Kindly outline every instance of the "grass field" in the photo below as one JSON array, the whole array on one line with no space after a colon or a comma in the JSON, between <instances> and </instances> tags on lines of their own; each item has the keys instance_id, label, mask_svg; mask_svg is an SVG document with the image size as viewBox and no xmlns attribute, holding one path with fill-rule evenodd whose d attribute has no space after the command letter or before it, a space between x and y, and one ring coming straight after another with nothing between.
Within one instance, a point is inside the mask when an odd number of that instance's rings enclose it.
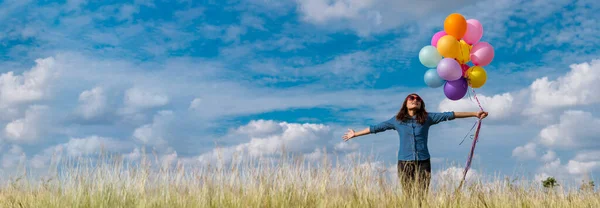
<instances>
[{"instance_id":1,"label":"grass field","mask_svg":"<svg viewBox=\"0 0 600 208\"><path fill-rule=\"evenodd\" d=\"M281 160L277 163L257 160L214 167L186 167L180 164L175 164L170 168L162 168L147 158L132 166L118 158L105 157L104 162L88 163L84 160L64 162L58 167L50 168L46 177L18 177L30 174L19 170L16 178L3 182L0 192L0 207L177 207L416 207L420 206L425 207L600 207L600 195L592 191L570 190L563 190L561 186L550 189L542 188L539 182L516 184L503 179L493 180L485 182L472 181L459 192L454 192L459 181L445 180L436 180L425 197L410 197L404 196L393 172L374 169L360 164L332 165L326 158L318 165L309 165L298 158Z\"/></svg>"}]
</instances>

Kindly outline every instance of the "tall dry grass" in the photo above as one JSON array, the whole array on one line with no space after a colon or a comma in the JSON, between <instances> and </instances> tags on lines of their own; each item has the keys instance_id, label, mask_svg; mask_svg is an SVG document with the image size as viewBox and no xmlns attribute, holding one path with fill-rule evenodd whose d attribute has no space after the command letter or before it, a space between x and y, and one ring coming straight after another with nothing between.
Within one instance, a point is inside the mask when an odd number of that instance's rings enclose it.
<instances>
[{"instance_id":1,"label":"tall dry grass","mask_svg":"<svg viewBox=\"0 0 600 208\"><path fill-rule=\"evenodd\" d=\"M393 171L372 167L362 161L357 161L352 164L333 163L327 158L315 165L297 157L278 158L277 163L270 160L249 160L239 159L225 165L214 166L188 167L181 164L174 164L171 168L159 166L159 162L144 158L136 163L130 163L118 157L103 156L101 160L71 159L49 169L46 177L31 177L30 173L23 171L10 180L5 182L0 189L0 207L212 207L419 207L600 207L600 196L593 191L565 190L560 187L551 190L545 189L538 184L514 184L501 179L486 182L472 181L459 191L454 191L459 181L445 180L435 180L426 196L408 197L403 194Z\"/></svg>"}]
</instances>

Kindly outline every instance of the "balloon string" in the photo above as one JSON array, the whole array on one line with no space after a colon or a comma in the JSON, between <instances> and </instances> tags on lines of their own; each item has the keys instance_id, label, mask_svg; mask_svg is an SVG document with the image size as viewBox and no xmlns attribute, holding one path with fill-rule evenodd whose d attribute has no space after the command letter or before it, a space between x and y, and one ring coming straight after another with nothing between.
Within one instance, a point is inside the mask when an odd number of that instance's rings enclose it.
<instances>
[{"instance_id":1,"label":"balloon string","mask_svg":"<svg viewBox=\"0 0 600 208\"><path fill-rule=\"evenodd\" d=\"M476 121L473 125L469 132L467 133L463 139L459 144L459 145L463 145L462 144L466 138L466 136L467 138L470 132L471 134L471 132L475 127L477 125L478 121Z\"/></svg>"},{"instance_id":2,"label":"balloon string","mask_svg":"<svg viewBox=\"0 0 600 208\"><path fill-rule=\"evenodd\" d=\"M482 112L483 110L483 109L480 102L477 97L474 89L472 87L471 89L473 93L473 96L477 102L479 107Z\"/></svg>"},{"instance_id":3,"label":"balloon string","mask_svg":"<svg viewBox=\"0 0 600 208\"><path fill-rule=\"evenodd\" d=\"M466 176L467 173L470 168L473 156L474 156L474 150L478 141L478 138L481 126L481 118L479 118L477 122L477 127L470 151L465 167L464 172L463 170L463 175L462 179L458 188L459 189L461 188L465 180ZM479 101L473 88L471 88L473 93L473 96L477 102L480 109L483 111L483 109L480 102Z\"/></svg>"}]
</instances>

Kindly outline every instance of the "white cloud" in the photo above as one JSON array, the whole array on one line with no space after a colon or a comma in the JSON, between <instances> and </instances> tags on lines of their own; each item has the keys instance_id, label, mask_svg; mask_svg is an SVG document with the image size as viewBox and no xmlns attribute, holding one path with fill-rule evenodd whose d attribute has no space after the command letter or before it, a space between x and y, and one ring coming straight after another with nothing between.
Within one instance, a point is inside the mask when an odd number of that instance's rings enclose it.
<instances>
[{"instance_id":1,"label":"white cloud","mask_svg":"<svg viewBox=\"0 0 600 208\"><path fill-rule=\"evenodd\" d=\"M292 109L293 108L311 108L327 106L335 106L343 108L347 108L376 105L379 109L382 102L388 102L397 107L399 98L408 94L397 88L378 90L339 90L335 91L331 90L324 91L320 88L310 87L303 87L283 89L272 89L259 87L243 86L237 84L227 83L213 85L212 88L222 89L219 93L203 91L202 108L195 109L195 113L205 119L212 119L224 116L240 116L272 111ZM357 96L361 96L364 99L352 99ZM389 96L393 93L393 97Z\"/></svg>"},{"instance_id":2,"label":"white cloud","mask_svg":"<svg viewBox=\"0 0 600 208\"><path fill-rule=\"evenodd\" d=\"M536 144L531 142L527 144L526 145L517 147L513 150L512 155L514 157L516 157L523 160L532 159L534 159L536 156Z\"/></svg>"},{"instance_id":3,"label":"white cloud","mask_svg":"<svg viewBox=\"0 0 600 208\"><path fill-rule=\"evenodd\" d=\"M323 158L324 158L326 154L327 156L327 152L319 148L315 148L315 150L313 152L304 154L302 156L306 159L310 161L318 161Z\"/></svg>"},{"instance_id":4,"label":"white cloud","mask_svg":"<svg viewBox=\"0 0 600 208\"><path fill-rule=\"evenodd\" d=\"M463 177L464 169L465 168L454 167L454 166L448 168L444 170L435 171L432 175L432 184L449 183L453 184L461 181ZM473 182L471 181L476 181L481 178L481 174L479 174L478 170L471 168L470 168L466 175L465 181L468 183Z\"/></svg>"},{"instance_id":5,"label":"white cloud","mask_svg":"<svg viewBox=\"0 0 600 208\"><path fill-rule=\"evenodd\" d=\"M119 11L117 15L117 19L120 20L126 20L131 21L133 17L133 15L139 12L139 6L134 5L130 4L124 4L118 9Z\"/></svg>"},{"instance_id":6,"label":"white cloud","mask_svg":"<svg viewBox=\"0 0 600 208\"><path fill-rule=\"evenodd\" d=\"M304 20L315 23L320 24L324 23L332 19L355 19L360 17L362 12L369 12L365 10L367 10L374 4L375 0L336 0L332 1L328 0L298 0L299 6L299 10L304 13Z\"/></svg>"},{"instance_id":7,"label":"white cloud","mask_svg":"<svg viewBox=\"0 0 600 208\"><path fill-rule=\"evenodd\" d=\"M100 87L96 87L92 89L84 91L79 95L79 100L78 113L85 119L91 119L105 113L107 98L105 94L104 89Z\"/></svg>"},{"instance_id":8,"label":"white cloud","mask_svg":"<svg viewBox=\"0 0 600 208\"><path fill-rule=\"evenodd\" d=\"M556 159L545 163L540 167L538 168L538 172L536 176L536 178L539 182L540 179L545 179L550 176L555 178L558 180L564 180L570 178L570 176L568 173L567 169L563 167L561 167L561 162L560 158L556 158Z\"/></svg>"},{"instance_id":9,"label":"white cloud","mask_svg":"<svg viewBox=\"0 0 600 208\"><path fill-rule=\"evenodd\" d=\"M33 105L28 108L25 113L24 117L13 121L9 123L5 126L4 131L7 141L18 143L32 143L38 140L40 136L46 128L46 125L43 125L44 119L43 121L44 115L48 110L48 106Z\"/></svg>"},{"instance_id":10,"label":"white cloud","mask_svg":"<svg viewBox=\"0 0 600 208\"><path fill-rule=\"evenodd\" d=\"M47 97L47 93L51 84L51 80L57 76L56 63L55 59L51 57L43 59L36 59L36 65L29 71L24 72L23 75L16 75L11 71L0 75L0 106L6 107L7 106L16 105L40 100Z\"/></svg>"},{"instance_id":11,"label":"white cloud","mask_svg":"<svg viewBox=\"0 0 600 208\"><path fill-rule=\"evenodd\" d=\"M548 147L561 149L584 148L595 148L599 147L596 139L597 135L600 135L600 129L596 127L600 126L600 119L593 117L592 113L580 111L568 110L563 113L560 117L560 123L550 125L541 130L539 134L539 143ZM583 132L582 129L586 129Z\"/></svg>"},{"instance_id":12,"label":"white cloud","mask_svg":"<svg viewBox=\"0 0 600 208\"><path fill-rule=\"evenodd\" d=\"M23 150L24 149L17 145L11 145L10 149L9 150L4 152L2 156L2 168L6 170L7 169L15 169L18 165L22 165L26 162L26 158Z\"/></svg>"},{"instance_id":13,"label":"white cloud","mask_svg":"<svg viewBox=\"0 0 600 208\"><path fill-rule=\"evenodd\" d=\"M549 176L554 177L558 180L577 183L586 178L590 173L595 171L600 168L600 160L590 161L581 161L576 158L569 160L567 164L562 164L560 158L545 162L543 166L539 167L536 179L544 179Z\"/></svg>"},{"instance_id":14,"label":"white cloud","mask_svg":"<svg viewBox=\"0 0 600 208\"><path fill-rule=\"evenodd\" d=\"M250 121L247 125L242 126L236 129L235 133L246 135L250 137L264 137L276 134L280 134L284 131L287 124L285 123L278 123L272 120L265 120L262 119L258 120L254 120Z\"/></svg>"},{"instance_id":15,"label":"white cloud","mask_svg":"<svg viewBox=\"0 0 600 208\"><path fill-rule=\"evenodd\" d=\"M264 134L265 130L271 131L274 126L272 122L264 122L252 122L247 126L239 128L250 134L261 133L263 137L250 136L251 138L249 142L227 147L219 147L212 150L199 156L198 160L203 163L209 163L221 161L225 163L229 163L235 155L239 155L243 157L267 157L279 154L284 150L289 153L303 153L310 158L314 158L323 154L318 148L328 146L327 142L332 138L332 133L330 127L320 124L299 124L283 122L278 123L283 130L277 134ZM269 127L264 128L257 126L262 124Z\"/></svg>"},{"instance_id":16,"label":"white cloud","mask_svg":"<svg viewBox=\"0 0 600 208\"><path fill-rule=\"evenodd\" d=\"M554 161L557 157L556 153L555 152L550 150L551 151L547 151L546 154L544 154L541 158L542 161L547 163L548 162ZM577 158L576 159L577 161Z\"/></svg>"},{"instance_id":17,"label":"white cloud","mask_svg":"<svg viewBox=\"0 0 600 208\"><path fill-rule=\"evenodd\" d=\"M336 144L335 144L334 148L336 151L345 152L351 152L356 151L359 147L359 145L360 144L349 141L347 142L340 142Z\"/></svg>"},{"instance_id":18,"label":"white cloud","mask_svg":"<svg viewBox=\"0 0 600 208\"><path fill-rule=\"evenodd\" d=\"M600 85L596 84L600 82L600 60L597 59L587 63L576 64L570 65L571 70L565 75L560 77L555 80L551 80L547 77L540 78L533 82L530 87L531 95L531 106L528 110L528 112L535 113L543 112L548 109L581 105L588 105L598 103L600 103L600 96L596 96L600 90Z\"/></svg>"},{"instance_id":19,"label":"white cloud","mask_svg":"<svg viewBox=\"0 0 600 208\"><path fill-rule=\"evenodd\" d=\"M139 147L138 149L136 146L131 152L124 155L124 158L127 160L131 161L135 161L139 160L142 156L142 154Z\"/></svg>"},{"instance_id":20,"label":"white cloud","mask_svg":"<svg viewBox=\"0 0 600 208\"><path fill-rule=\"evenodd\" d=\"M280 63L281 61L272 59L252 61L249 67L253 72L263 75L269 75L268 79L260 80L264 82L282 82L303 81L315 79L326 80L328 85L334 85L339 82L344 84L353 83L371 83L375 82L367 77L378 77L380 73L373 65L380 57L375 56L372 51L358 51L358 52L344 53L336 56L321 63L312 63L308 60L298 60L301 64L297 67L292 66L297 64L290 66L286 63ZM285 47L290 47L290 43L284 43ZM352 73L347 72L352 71Z\"/></svg>"},{"instance_id":21,"label":"white cloud","mask_svg":"<svg viewBox=\"0 0 600 208\"><path fill-rule=\"evenodd\" d=\"M61 145L54 145L56 146L52 146L48 147L39 153L35 155L29 160L29 164L30 164L32 168L38 169L42 169L48 170L48 166L49 167L56 164L61 161L64 149L65 148Z\"/></svg>"},{"instance_id":22,"label":"white cloud","mask_svg":"<svg viewBox=\"0 0 600 208\"><path fill-rule=\"evenodd\" d=\"M437 22L443 25L444 15L430 15L433 14L450 12L475 1L463 0L450 2L441 0L425 2L402 0L403 1L384 0L297 0L299 12L303 21L322 26L327 29L336 30L352 29L362 36L367 36L373 33L377 33L390 30L399 26L413 23L416 21L422 24L432 20L432 17L438 17L442 18ZM430 27L430 24L425 27Z\"/></svg>"},{"instance_id":23,"label":"white cloud","mask_svg":"<svg viewBox=\"0 0 600 208\"><path fill-rule=\"evenodd\" d=\"M167 136L169 135L168 128L169 123L173 120L174 116L173 111L159 111L154 117L152 123L141 126L135 129L133 133L133 138L142 143L148 145L152 146L156 148L168 148L165 146L167 143Z\"/></svg>"},{"instance_id":24,"label":"white cloud","mask_svg":"<svg viewBox=\"0 0 600 208\"><path fill-rule=\"evenodd\" d=\"M599 166L600 168L600 161L580 162L581 161L570 160L566 166L570 174L581 175L588 173L591 171L596 170Z\"/></svg>"},{"instance_id":25,"label":"white cloud","mask_svg":"<svg viewBox=\"0 0 600 208\"><path fill-rule=\"evenodd\" d=\"M489 113L488 119L498 120L502 119L509 118L513 112L514 98L510 93L505 93L489 97L482 94L478 94L477 98L481 104L482 108ZM445 99L440 102L438 109L443 112L446 111L467 111L465 112L480 111L477 101L474 97L466 97L462 99L457 101Z\"/></svg>"},{"instance_id":26,"label":"white cloud","mask_svg":"<svg viewBox=\"0 0 600 208\"><path fill-rule=\"evenodd\" d=\"M581 151L577 153L574 159L574 160L581 161L600 161L600 150L593 150L589 151Z\"/></svg>"},{"instance_id":27,"label":"white cloud","mask_svg":"<svg viewBox=\"0 0 600 208\"><path fill-rule=\"evenodd\" d=\"M125 108L121 110L124 113L134 113L140 110L162 106L168 104L169 100L168 96L160 93L154 92L148 88L142 89L138 87L128 89L125 93L124 100Z\"/></svg>"},{"instance_id":28,"label":"white cloud","mask_svg":"<svg viewBox=\"0 0 600 208\"><path fill-rule=\"evenodd\" d=\"M194 98L191 102L188 109L190 110L194 110L200 108L201 106L202 99L198 98Z\"/></svg>"},{"instance_id":29,"label":"white cloud","mask_svg":"<svg viewBox=\"0 0 600 208\"><path fill-rule=\"evenodd\" d=\"M69 156L81 156L98 154L102 151L109 152L121 152L132 149L132 144L128 142L118 140L111 138L101 137L96 135L92 135L84 138L71 138L67 143L63 144L66 151Z\"/></svg>"}]
</instances>

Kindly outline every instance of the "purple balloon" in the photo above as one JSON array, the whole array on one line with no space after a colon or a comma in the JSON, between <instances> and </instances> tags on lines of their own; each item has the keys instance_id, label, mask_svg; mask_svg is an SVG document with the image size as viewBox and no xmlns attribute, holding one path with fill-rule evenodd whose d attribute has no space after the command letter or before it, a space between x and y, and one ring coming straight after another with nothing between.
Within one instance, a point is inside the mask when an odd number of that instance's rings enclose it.
<instances>
[{"instance_id":1,"label":"purple balloon","mask_svg":"<svg viewBox=\"0 0 600 208\"><path fill-rule=\"evenodd\" d=\"M453 100L458 100L462 98L466 95L468 88L467 80L464 78L460 78L460 79L452 81L447 81L444 86L444 93L448 99Z\"/></svg>"},{"instance_id":2,"label":"purple balloon","mask_svg":"<svg viewBox=\"0 0 600 208\"><path fill-rule=\"evenodd\" d=\"M445 80L450 81L458 80L458 79L462 77L462 69L459 63L455 60L451 58L444 58L438 63L437 68L438 75Z\"/></svg>"}]
</instances>

